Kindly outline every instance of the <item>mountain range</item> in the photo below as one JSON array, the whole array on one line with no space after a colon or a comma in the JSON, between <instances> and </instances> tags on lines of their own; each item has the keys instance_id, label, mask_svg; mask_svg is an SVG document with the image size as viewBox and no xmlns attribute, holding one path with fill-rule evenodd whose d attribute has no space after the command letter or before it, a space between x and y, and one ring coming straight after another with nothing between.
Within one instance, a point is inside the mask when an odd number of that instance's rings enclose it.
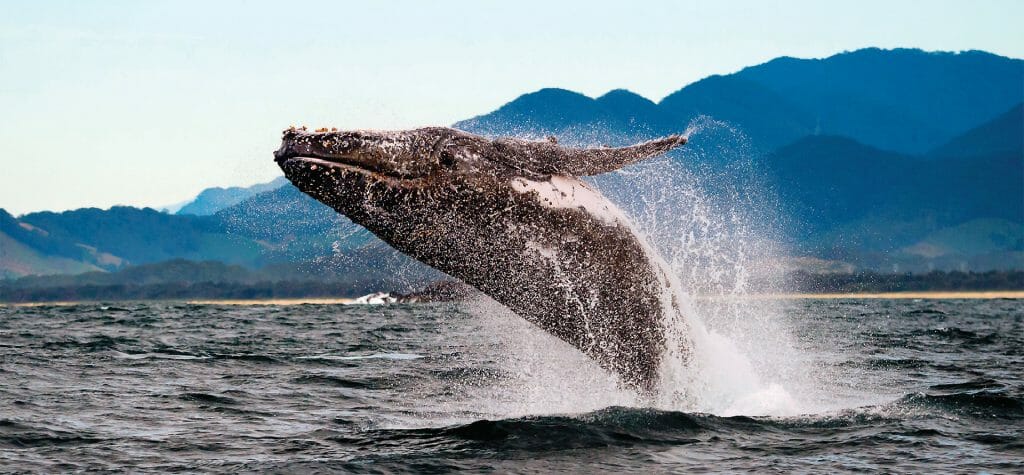
<instances>
[{"instance_id":1,"label":"mountain range","mask_svg":"<svg viewBox=\"0 0 1024 475\"><path fill-rule=\"evenodd\" d=\"M621 88L596 98L561 89L545 89L520 96L490 113L456 123L457 128L489 136L554 137L570 145L623 144L688 129L705 116L729 125L717 132L694 135L690 145L710 152L699 155L705 166L720 166L724 155L714 153L736 142L720 133L738 131L748 145L743 151L779 197L779 211L788 217L787 241L793 255L840 262L861 270L1024 269L1024 61L978 52L934 53L905 49L865 49L821 59L780 58L727 75L711 76L672 93L657 103ZM128 207L33 213L15 217L0 209L0 277L106 271L175 259L217 261L250 269L275 269L283 273L383 276L393 272L419 274L430 272L396 253L366 231L279 179L249 188L206 189L175 214Z\"/></svg>"},{"instance_id":2,"label":"mountain range","mask_svg":"<svg viewBox=\"0 0 1024 475\"><path fill-rule=\"evenodd\" d=\"M490 113L457 123L454 127L488 135L524 135L568 137L584 142L622 141L683 131L693 119L703 114L727 122L742 130L760 150L771 150L809 135L841 135L880 149L910 154L923 154L967 130L986 122L1024 100L1022 61L978 51L956 53L930 52L908 49L884 50L872 48L839 54L825 59L800 59L784 57L731 74L710 76L680 89L656 103L627 90L615 90L595 99L563 89L545 89L520 97Z\"/></svg>"},{"instance_id":3,"label":"mountain range","mask_svg":"<svg viewBox=\"0 0 1024 475\"><path fill-rule=\"evenodd\" d=\"M174 214L204 216L213 214L223 209L236 205L249 198L261 193L274 190L288 183L287 179L281 176L267 183L262 183L246 187L231 187L225 188L217 187L205 189L194 199L175 211Z\"/></svg>"}]
</instances>

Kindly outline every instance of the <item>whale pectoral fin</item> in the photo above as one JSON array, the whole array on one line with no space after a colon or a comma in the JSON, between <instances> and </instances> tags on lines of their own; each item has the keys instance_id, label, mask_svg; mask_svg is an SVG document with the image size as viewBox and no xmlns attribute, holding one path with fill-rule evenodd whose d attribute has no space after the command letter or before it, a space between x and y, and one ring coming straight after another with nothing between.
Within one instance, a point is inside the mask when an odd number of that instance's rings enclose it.
<instances>
[{"instance_id":1,"label":"whale pectoral fin","mask_svg":"<svg viewBox=\"0 0 1024 475\"><path fill-rule=\"evenodd\" d=\"M557 165L562 173L579 176L594 175L613 171L634 163L663 154L676 147L686 143L687 139L680 135L673 135L626 147L614 148L567 149L565 159Z\"/></svg>"},{"instance_id":2,"label":"whale pectoral fin","mask_svg":"<svg viewBox=\"0 0 1024 475\"><path fill-rule=\"evenodd\" d=\"M625 147L616 148L604 147L581 149L561 147L553 143L530 142L513 139L497 139L494 145L500 149L510 149L505 158L520 168L543 174L556 174L578 176L587 176L610 172L631 164L660 155L687 142L686 137L678 134L665 137Z\"/></svg>"}]
</instances>

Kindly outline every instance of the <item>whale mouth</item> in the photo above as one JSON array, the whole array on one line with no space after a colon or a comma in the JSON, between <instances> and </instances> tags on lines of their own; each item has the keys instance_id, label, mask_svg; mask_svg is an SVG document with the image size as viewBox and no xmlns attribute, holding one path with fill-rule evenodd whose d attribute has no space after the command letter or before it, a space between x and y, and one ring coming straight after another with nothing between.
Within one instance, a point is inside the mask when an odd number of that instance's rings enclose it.
<instances>
[{"instance_id":1,"label":"whale mouth","mask_svg":"<svg viewBox=\"0 0 1024 475\"><path fill-rule=\"evenodd\" d=\"M285 141L280 148L274 152L274 160L279 166L283 166L288 162L295 160L307 162L318 162L324 165L335 164L349 166L359 168L372 168L362 161L358 160L354 157L349 157L338 154L324 155L317 152L306 147L300 147L289 141Z\"/></svg>"},{"instance_id":2,"label":"whale mouth","mask_svg":"<svg viewBox=\"0 0 1024 475\"><path fill-rule=\"evenodd\" d=\"M282 169L300 164L311 170L315 171L319 168L326 170L338 170L344 172L353 172L365 175L369 175L391 180L404 180L422 178L415 175L399 172L362 161L338 156L324 157L305 155L282 155L275 156L275 160Z\"/></svg>"},{"instance_id":3,"label":"whale mouth","mask_svg":"<svg viewBox=\"0 0 1024 475\"><path fill-rule=\"evenodd\" d=\"M314 170L319 167L345 169L358 171L373 172L374 170L353 162L340 161L310 156L297 155L277 159L278 164L283 167L289 164L296 163L301 163L307 165Z\"/></svg>"},{"instance_id":4,"label":"whale mouth","mask_svg":"<svg viewBox=\"0 0 1024 475\"><path fill-rule=\"evenodd\" d=\"M274 159L277 164L282 167L289 163L300 162L318 166L338 167L379 172L384 172L381 167L364 158L360 158L358 150L353 150L349 153L340 153L336 150L329 153L319 150L317 146L313 144L308 135L303 135L293 131L285 131L286 136L279 149L274 152ZM296 136L306 140L295 140Z\"/></svg>"}]
</instances>

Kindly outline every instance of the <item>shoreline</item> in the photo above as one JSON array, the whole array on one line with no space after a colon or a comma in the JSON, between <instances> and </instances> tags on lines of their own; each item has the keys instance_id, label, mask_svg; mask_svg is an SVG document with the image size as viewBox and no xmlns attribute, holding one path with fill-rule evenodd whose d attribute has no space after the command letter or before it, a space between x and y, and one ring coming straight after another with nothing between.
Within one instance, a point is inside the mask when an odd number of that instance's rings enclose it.
<instances>
[{"instance_id":1,"label":"shoreline","mask_svg":"<svg viewBox=\"0 0 1024 475\"><path fill-rule=\"evenodd\" d=\"M699 299L719 299L728 298L778 300L792 300L889 299L896 300L915 299L919 300L930 299L940 300L953 299L1024 299L1024 290L1011 290L1009 291L924 291L888 292L828 293L793 293L771 294L751 294L743 296L698 296ZM150 301L178 302L193 305L257 305L274 306L307 305L353 305L356 298L327 298L317 297L313 298L243 299L202 299L156 300ZM0 306L24 307L47 306L61 306L139 301L147 300L108 300L104 301L52 301L30 302L0 302Z\"/></svg>"},{"instance_id":2,"label":"shoreline","mask_svg":"<svg viewBox=\"0 0 1024 475\"><path fill-rule=\"evenodd\" d=\"M278 299L212 299L190 300L185 301L185 303L195 305L279 305L283 306L290 305L301 305L305 304L316 305L344 305L353 304L356 298L280 298Z\"/></svg>"},{"instance_id":3,"label":"shoreline","mask_svg":"<svg viewBox=\"0 0 1024 475\"><path fill-rule=\"evenodd\" d=\"M277 305L281 306L310 304L315 305L346 305L351 304L357 299L353 298L326 298L313 297L309 298L248 299L153 299L119 300L77 301L46 301L24 302L0 302L0 306L25 307L50 306L67 306L87 304L107 304L114 305L125 302L158 302L177 303L193 305Z\"/></svg>"},{"instance_id":4,"label":"shoreline","mask_svg":"<svg viewBox=\"0 0 1024 475\"><path fill-rule=\"evenodd\" d=\"M795 293L773 294L752 294L743 298L766 299L790 299L794 300L805 299L919 299L1024 299L1024 290L1013 290L1005 291L917 291L895 292L867 292L845 293Z\"/></svg>"}]
</instances>

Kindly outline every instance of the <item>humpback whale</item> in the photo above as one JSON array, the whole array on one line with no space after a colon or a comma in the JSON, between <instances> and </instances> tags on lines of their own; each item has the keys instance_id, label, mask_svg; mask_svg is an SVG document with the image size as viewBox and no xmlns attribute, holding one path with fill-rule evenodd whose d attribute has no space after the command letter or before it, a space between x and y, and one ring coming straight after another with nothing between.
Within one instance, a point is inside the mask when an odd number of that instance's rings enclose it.
<instances>
[{"instance_id":1,"label":"humpback whale","mask_svg":"<svg viewBox=\"0 0 1024 475\"><path fill-rule=\"evenodd\" d=\"M657 381L660 362L666 345L665 320L667 313L679 308L667 290L671 284L663 262L634 231L628 218L611 202L578 177L604 173L658 155L687 142L684 136L674 135L626 147L571 148L558 145L556 140L532 141L510 138L491 139L450 128L431 127L404 131L352 131L287 129L274 158L288 179L302 191L350 218L396 249L478 289L523 318L578 349L618 377L621 383L642 393L650 393Z\"/></svg>"}]
</instances>

